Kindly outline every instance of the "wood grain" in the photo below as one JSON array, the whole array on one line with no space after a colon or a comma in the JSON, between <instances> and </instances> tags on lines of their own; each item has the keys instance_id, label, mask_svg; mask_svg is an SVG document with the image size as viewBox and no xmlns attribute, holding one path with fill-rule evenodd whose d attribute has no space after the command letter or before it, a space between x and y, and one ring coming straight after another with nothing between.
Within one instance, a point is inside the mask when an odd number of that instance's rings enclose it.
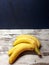
<instances>
[{"instance_id":1,"label":"wood grain","mask_svg":"<svg viewBox=\"0 0 49 65\"><path fill-rule=\"evenodd\" d=\"M24 52L17 60L13 65L49 65L49 29L21 29L23 30L19 29L20 30L14 29L16 30L0 30L0 65L10 65L8 61L8 57L9 58L7 54L7 52L12 46L12 44L16 37L17 36L20 34L30 34L35 36L40 40L42 47L41 46L41 51L43 55L43 58L39 58L36 54L32 54L34 53L27 51L29 52Z\"/></svg>"}]
</instances>

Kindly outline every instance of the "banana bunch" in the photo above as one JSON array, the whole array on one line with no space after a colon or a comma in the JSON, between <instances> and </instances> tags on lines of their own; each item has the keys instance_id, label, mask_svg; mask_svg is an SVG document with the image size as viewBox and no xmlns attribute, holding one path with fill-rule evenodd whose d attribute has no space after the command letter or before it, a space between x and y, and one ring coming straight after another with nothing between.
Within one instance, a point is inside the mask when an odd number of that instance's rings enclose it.
<instances>
[{"instance_id":1,"label":"banana bunch","mask_svg":"<svg viewBox=\"0 0 49 65\"><path fill-rule=\"evenodd\" d=\"M30 51L35 51L40 57L41 55L41 53L39 49L41 45L40 42L35 36L31 35L24 34L22 35L17 36L15 41L13 43L13 48L11 48L8 52L9 57L10 55L9 59L9 63L12 64L22 52L29 50Z\"/></svg>"}]
</instances>

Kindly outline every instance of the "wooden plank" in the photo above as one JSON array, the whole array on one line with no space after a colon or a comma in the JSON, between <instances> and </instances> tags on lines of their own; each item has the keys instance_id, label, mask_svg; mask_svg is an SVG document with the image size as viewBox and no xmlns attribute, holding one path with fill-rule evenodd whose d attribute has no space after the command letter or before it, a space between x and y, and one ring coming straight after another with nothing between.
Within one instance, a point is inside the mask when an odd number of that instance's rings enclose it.
<instances>
[{"instance_id":1,"label":"wooden plank","mask_svg":"<svg viewBox=\"0 0 49 65\"><path fill-rule=\"evenodd\" d=\"M49 29L34 29L36 30L32 29L26 30L22 29L24 30L0 30L0 65L4 65L2 64L7 65L9 65L8 60L9 56L8 58L7 52L12 46L12 44L15 39L17 35L22 34L30 34L36 36L38 38L39 38L40 41L42 46L41 49L42 55L43 53L43 58L39 58L38 56L33 54L34 53L28 52L27 52L20 57L19 58L13 65L49 65ZM4 32L4 33L3 34L3 32ZM28 53L29 53L29 54L28 55Z\"/></svg>"}]
</instances>

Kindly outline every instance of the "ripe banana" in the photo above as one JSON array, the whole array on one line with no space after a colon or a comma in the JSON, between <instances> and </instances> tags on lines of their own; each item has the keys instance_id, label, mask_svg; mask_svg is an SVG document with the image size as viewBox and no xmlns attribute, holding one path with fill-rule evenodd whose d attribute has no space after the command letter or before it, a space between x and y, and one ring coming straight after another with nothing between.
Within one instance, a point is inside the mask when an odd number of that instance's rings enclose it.
<instances>
[{"instance_id":1,"label":"ripe banana","mask_svg":"<svg viewBox=\"0 0 49 65\"><path fill-rule=\"evenodd\" d=\"M15 40L15 41L13 45L14 46L21 43L28 43L33 45L33 42L36 46L37 45L34 40L26 38L22 38Z\"/></svg>"},{"instance_id":2,"label":"ripe banana","mask_svg":"<svg viewBox=\"0 0 49 65\"><path fill-rule=\"evenodd\" d=\"M41 43L40 45L40 42L35 36L26 34L22 34L22 35L17 36L15 41L13 45L16 44L16 40L23 38L28 38L33 40L36 41L37 46L40 47Z\"/></svg>"},{"instance_id":3,"label":"ripe banana","mask_svg":"<svg viewBox=\"0 0 49 65\"><path fill-rule=\"evenodd\" d=\"M12 64L22 52L29 50L32 51L34 50L40 57L41 55L39 48L40 46L41 45L39 41L36 37L29 35L25 34L27 35L24 34L23 35L17 36L17 37L13 44L14 47L12 48L8 51L8 55L10 56L9 61L10 64Z\"/></svg>"},{"instance_id":4,"label":"ripe banana","mask_svg":"<svg viewBox=\"0 0 49 65\"><path fill-rule=\"evenodd\" d=\"M24 38L25 39L20 38L22 39L16 41L17 44L26 43L27 44L31 44L33 47L35 45L36 47L35 42L35 41L30 39ZM17 45L16 45L8 51L8 55L10 56L15 48L16 48Z\"/></svg>"},{"instance_id":5,"label":"ripe banana","mask_svg":"<svg viewBox=\"0 0 49 65\"><path fill-rule=\"evenodd\" d=\"M32 47L36 53L40 56L41 54L39 49L33 44ZM10 56L14 51L16 49L17 45L15 46L8 51L8 55ZM23 44L28 44L26 43L20 43ZM19 45L19 44L18 43L18 45ZM31 44L30 43L30 45L31 45Z\"/></svg>"},{"instance_id":6,"label":"ripe banana","mask_svg":"<svg viewBox=\"0 0 49 65\"><path fill-rule=\"evenodd\" d=\"M29 50L31 51L32 50L33 51L35 47L33 44L33 46L30 44L22 43L17 45L16 46L16 47L9 59L9 63L12 64L22 52Z\"/></svg>"},{"instance_id":7,"label":"ripe banana","mask_svg":"<svg viewBox=\"0 0 49 65\"><path fill-rule=\"evenodd\" d=\"M15 46L8 51L8 55L10 56L13 52L17 46L18 45Z\"/></svg>"}]
</instances>

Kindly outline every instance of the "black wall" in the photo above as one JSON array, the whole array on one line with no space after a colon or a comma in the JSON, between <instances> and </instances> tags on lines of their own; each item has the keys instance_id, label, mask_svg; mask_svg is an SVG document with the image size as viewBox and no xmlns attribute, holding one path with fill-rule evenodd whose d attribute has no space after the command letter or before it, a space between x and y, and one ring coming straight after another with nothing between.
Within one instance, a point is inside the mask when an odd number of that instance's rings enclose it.
<instances>
[{"instance_id":1,"label":"black wall","mask_svg":"<svg viewBox=\"0 0 49 65\"><path fill-rule=\"evenodd\" d=\"M20 28L18 29L23 28L21 29L26 28L37 28L35 29L39 28L37 29L42 28L49 28L49 0L0 0L0 28L7 28L7 29L11 28L15 29L13 28Z\"/></svg>"}]
</instances>

